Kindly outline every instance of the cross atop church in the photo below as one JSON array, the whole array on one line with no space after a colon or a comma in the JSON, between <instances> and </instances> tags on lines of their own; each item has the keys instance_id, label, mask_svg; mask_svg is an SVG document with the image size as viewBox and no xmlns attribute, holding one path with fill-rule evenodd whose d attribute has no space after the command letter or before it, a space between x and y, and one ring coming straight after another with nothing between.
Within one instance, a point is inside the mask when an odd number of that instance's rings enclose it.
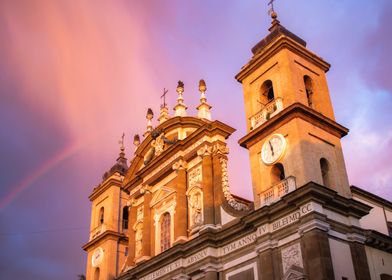
<instances>
[{"instance_id":1,"label":"cross atop church","mask_svg":"<svg viewBox=\"0 0 392 280\"><path fill-rule=\"evenodd\" d=\"M163 93L161 97L162 99L163 97L163 105L162 103L161 108L165 108L167 104L166 103L166 95L168 92L169 91L164 88Z\"/></svg>"},{"instance_id":2,"label":"cross atop church","mask_svg":"<svg viewBox=\"0 0 392 280\"><path fill-rule=\"evenodd\" d=\"M120 144L120 148L122 152L125 148L124 147L124 141L125 133L123 133L121 137L121 138L122 139L117 142Z\"/></svg>"},{"instance_id":3,"label":"cross atop church","mask_svg":"<svg viewBox=\"0 0 392 280\"><path fill-rule=\"evenodd\" d=\"M273 2L276 0L270 0L268 3L268 5L272 6L271 7L268 12L270 14L274 13L275 12L274 9Z\"/></svg>"}]
</instances>

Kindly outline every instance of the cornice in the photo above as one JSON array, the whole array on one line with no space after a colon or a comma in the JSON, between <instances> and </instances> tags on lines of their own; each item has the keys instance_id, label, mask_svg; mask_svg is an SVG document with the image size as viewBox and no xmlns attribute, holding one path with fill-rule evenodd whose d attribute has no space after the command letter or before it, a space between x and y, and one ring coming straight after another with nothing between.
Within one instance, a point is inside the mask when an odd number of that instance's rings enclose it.
<instances>
[{"instance_id":1,"label":"cornice","mask_svg":"<svg viewBox=\"0 0 392 280\"><path fill-rule=\"evenodd\" d=\"M262 65L269 59L283 49L287 49L297 54L305 59L321 68L325 73L330 69L330 64L292 39L286 36L282 35L265 47L265 49L253 56L249 62L242 67L240 71L235 77L237 81L242 82L245 78Z\"/></svg>"},{"instance_id":2,"label":"cornice","mask_svg":"<svg viewBox=\"0 0 392 280\"><path fill-rule=\"evenodd\" d=\"M269 134L275 129L279 126L288 122L293 119L298 118L305 120L312 124L321 128L335 136L341 138L348 134L349 130L345 127L309 107L304 105L300 103L294 103L255 129L251 131L237 142L243 147L247 149L263 138Z\"/></svg>"},{"instance_id":3,"label":"cornice","mask_svg":"<svg viewBox=\"0 0 392 280\"><path fill-rule=\"evenodd\" d=\"M123 233L116 232L111 230L106 230L106 231L82 246L82 248L84 251L88 251L88 249L92 247L98 243L105 240L109 239L116 240L124 239L126 242L128 239L128 237Z\"/></svg>"},{"instance_id":4,"label":"cornice","mask_svg":"<svg viewBox=\"0 0 392 280\"><path fill-rule=\"evenodd\" d=\"M121 188L122 184L121 177L119 179L113 178L113 175L107 179L94 189L92 193L91 194L90 193L89 200L92 201L98 197L100 195L105 192L108 188L112 187L116 187Z\"/></svg>"}]
</instances>

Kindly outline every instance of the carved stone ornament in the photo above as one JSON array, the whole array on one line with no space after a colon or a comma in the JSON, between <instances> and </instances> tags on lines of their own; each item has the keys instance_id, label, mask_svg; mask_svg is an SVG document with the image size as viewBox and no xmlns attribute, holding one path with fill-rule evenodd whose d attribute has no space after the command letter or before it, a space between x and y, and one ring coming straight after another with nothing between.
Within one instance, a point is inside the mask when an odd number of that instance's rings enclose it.
<instances>
[{"instance_id":1,"label":"carved stone ornament","mask_svg":"<svg viewBox=\"0 0 392 280\"><path fill-rule=\"evenodd\" d=\"M138 257L142 255L142 249L143 233L142 235L143 224L141 223L139 223L136 228L135 237L135 256Z\"/></svg>"},{"instance_id":2,"label":"carved stone ornament","mask_svg":"<svg viewBox=\"0 0 392 280\"><path fill-rule=\"evenodd\" d=\"M137 210L137 215L136 220L138 221L142 221L143 219L143 211L144 213L143 209L143 205L142 205L138 207Z\"/></svg>"},{"instance_id":3,"label":"carved stone ornament","mask_svg":"<svg viewBox=\"0 0 392 280\"><path fill-rule=\"evenodd\" d=\"M202 204L203 204L202 198L202 194L200 189L195 189L195 190L191 192L188 196L188 200L190 220L190 227L194 227L203 223L203 218L202 214L203 208Z\"/></svg>"},{"instance_id":4,"label":"carved stone ornament","mask_svg":"<svg viewBox=\"0 0 392 280\"><path fill-rule=\"evenodd\" d=\"M186 169L187 167L187 162L181 159L179 160L173 164L172 169L175 170Z\"/></svg>"},{"instance_id":5,"label":"carved stone ornament","mask_svg":"<svg viewBox=\"0 0 392 280\"><path fill-rule=\"evenodd\" d=\"M140 193L143 194L147 193L147 192L151 193L151 187L146 185L142 186L140 189Z\"/></svg>"},{"instance_id":6,"label":"carved stone ornament","mask_svg":"<svg viewBox=\"0 0 392 280\"><path fill-rule=\"evenodd\" d=\"M201 165L199 165L191 170L188 174L188 189L191 189L196 186L199 186L202 180L202 169Z\"/></svg>"},{"instance_id":7,"label":"carved stone ornament","mask_svg":"<svg viewBox=\"0 0 392 280\"><path fill-rule=\"evenodd\" d=\"M236 201L232 195L231 196L230 189L228 179L227 161L226 157L221 157L219 160L221 165L222 175L222 190L225 198L230 206L239 211L245 211L249 210L249 208L246 204Z\"/></svg>"},{"instance_id":8,"label":"carved stone ornament","mask_svg":"<svg viewBox=\"0 0 392 280\"><path fill-rule=\"evenodd\" d=\"M218 143L214 145L212 151L213 155L225 155L229 153L229 148L225 145Z\"/></svg>"},{"instance_id":9,"label":"carved stone ornament","mask_svg":"<svg viewBox=\"0 0 392 280\"><path fill-rule=\"evenodd\" d=\"M298 267L303 268L303 263L300 245L301 244L297 243L285 248L281 249L282 261L283 273L286 273L290 268L290 267L294 266Z\"/></svg>"}]
</instances>

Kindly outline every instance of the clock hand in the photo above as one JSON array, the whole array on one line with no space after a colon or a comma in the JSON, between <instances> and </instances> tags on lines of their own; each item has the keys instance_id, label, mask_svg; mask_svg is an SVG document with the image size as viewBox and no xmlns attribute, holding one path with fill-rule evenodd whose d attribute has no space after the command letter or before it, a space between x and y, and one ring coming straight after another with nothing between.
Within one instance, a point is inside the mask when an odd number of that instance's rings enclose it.
<instances>
[{"instance_id":1,"label":"clock hand","mask_svg":"<svg viewBox=\"0 0 392 280\"><path fill-rule=\"evenodd\" d=\"M272 156L274 156L274 152L273 147L270 141L269 140L269 144L272 154Z\"/></svg>"}]
</instances>

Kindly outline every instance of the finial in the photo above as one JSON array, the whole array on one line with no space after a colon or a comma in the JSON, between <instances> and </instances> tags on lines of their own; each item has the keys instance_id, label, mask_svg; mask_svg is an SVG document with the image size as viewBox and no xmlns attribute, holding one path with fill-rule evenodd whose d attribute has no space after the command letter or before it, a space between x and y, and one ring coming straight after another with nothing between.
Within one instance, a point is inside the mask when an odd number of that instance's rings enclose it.
<instances>
[{"instance_id":1,"label":"finial","mask_svg":"<svg viewBox=\"0 0 392 280\"><path fill-rule=\"evenodd\" d=\"M180 80L179 79L178 84L176 89L177 93L182 94L184 91L184 83Z\"/></svg>"},{"instance_id":2,"label":"finial","mask_svg":"<svg viewBox=\"0 0 392 280\"><path fill-rule=\"evenodd\" d=\"M151 108L148 108L146 116L147 121L148 119L147 126L147 130L144 135L146 137L152 130L152 121L151 121L154 115L153 116L153 112Z\"/></svg>"},{"instance_id":3,"label":"finial","mask_svg":"<svg viewBox=\"0 0 392 280\"><path fill-rule=\"evenodd\" d=\"M199 91L203 93L207 90L205 81L202 79L199 81Z\"/></svg>"},{"instance_id":4,"label":"finial","mask_svg":"<svg viewBox=\"0 0 392 280\"><path fill-rule=\"evenodd\" d=\"M125 156L124 150L125 150L124 144L124 140L125 134L123 133L121 137L121 141L120 139L118 142L120 145L120 158L124 158Z\"/></svg>"},{"instance_id":5,"label":"finial","mask_svg":"<svg viewBox=\"0 0 392 280\"><path fill-rule=\"evenodd\" d=\"M158 118L159 123L161 124L170 118L169 115L169 113L166 102L166 95L168 92L169 91L165 88L163 89L163 93L161 97L162 99L163 97L163 103L160 107L160 114Z\"/></svg>"},{"instance_id":6,"label":"finial","mask_svg":"<svg viewBox=\"0 0 392 280\"><path fill-rule=\"evenodd\" d=\"M279 25L280 22L277 19L278 16L274 9L274 5L273 4L275 0L270 0L268 4L269 5L271 6L268 12L269 16L270 15L272 19L271 25L272 24L271 28L268 30L272 31L271 30L275 25Z\"/></svg>"},{"instance_id":7,"label":"finial","mask_svg":"<svg viewBox=\"0 0 392 280\"><path fill-rule=\"evenodd\" d=\"M120 139L118 143L120 144L120 150L123 151L124 151L125 147L124 149L124 140L125 134L123 133L121 137L121 141Z\"/></svg>"},{"instance_id":8,"label":"finial","mask_svg":"<svg viewBox=\"0 0 392 280\"><path fill-rule=\"evenodd\" d=\"M205 97L205 92L207 89L205 81L202 78L199 82L199 90L201 94L200 99L200 103L198 107L197 106L198 113L198 117L206 119L211 120L211 113L210 111L211 107L207 102L206 95Z\"/></svg>"},{"instance_id":9,"label":"finial","mask_svg":"<svg viewBox=\"0 0 392 280\"><path fill-rule=\"evenodd\" d=\"M134 138L133 143L135 147L135 151L137 149L140 144L140 137L137 133L135 136L134 134Z\"/></svg>"},{"instance_id":10,"label":"finial","mask_svg":"<svg viewBox=\"0 0 392 280\"><path fill-rule=\"evenodd\" d=\"M179 116L183 117L186 116L186 110L187 108L185 104L184 103L183 96L184 88L184 84L182 81L178 81L178 84L176 90L178 94L177 103L175 107L174 108L175 112L175 116Z\"/></svg>"}]
</instances>

